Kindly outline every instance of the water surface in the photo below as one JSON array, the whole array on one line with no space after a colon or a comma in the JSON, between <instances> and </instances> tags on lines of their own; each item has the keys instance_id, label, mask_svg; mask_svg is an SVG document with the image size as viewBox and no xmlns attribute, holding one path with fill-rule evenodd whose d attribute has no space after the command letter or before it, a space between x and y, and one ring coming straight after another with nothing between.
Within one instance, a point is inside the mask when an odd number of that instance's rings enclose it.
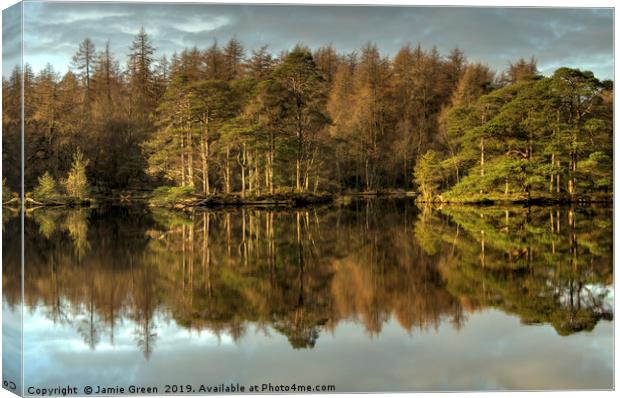
<instances>
[{"instance_id":1,"label":"water surface","mask_svg":"<svg viewBox=\"0 0 620 398\"><path fill-rule=\"evenodd\" d=\"M24 385L40 387L74 386L127 386L134 384L159 387L162 394L165 384L331 384L339 391L465 390L477 389L608 389L613 387L613 309L612 212L606 208L446 207L439 209L418 209L410 200L357 200L335 206L294 210L240 209L178 213L135 207L104 207L92 209L39 209L28 212L25 221L26 266L24 308ZM10 244L19 231L19 217L4 219L3 311L16 314L20 306L18 245Z\"/></svg>"}]
</instances>

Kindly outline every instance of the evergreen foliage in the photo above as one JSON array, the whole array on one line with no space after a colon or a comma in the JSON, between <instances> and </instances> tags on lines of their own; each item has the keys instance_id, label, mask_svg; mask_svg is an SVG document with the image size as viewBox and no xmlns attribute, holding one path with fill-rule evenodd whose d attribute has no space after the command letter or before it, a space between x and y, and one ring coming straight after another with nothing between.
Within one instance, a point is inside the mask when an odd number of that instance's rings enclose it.
<instances>
[{"instance_id":1,"label":"evergreen foliage","mask_svg":"<svg viewBox=\"0 0 620 398\"><path fill-rule=\"evenodd\" d=\"M530 73L515 73L515 81L502 88L481 96L475 101L468 103L456 102L446 115L445 123L447 127L446 140L450 149L442 154L443 163L452 175L443 185L444 198L458 201L480 199L530 200L534 198L570 198L600 192L612 192L612 125L608 117L611 111L610 87L594 78L593 73L567 68L559 68L552 77L535 76ZM424 175L425 162L419 162L416 171Z\"/></svg>"}]
</instances>

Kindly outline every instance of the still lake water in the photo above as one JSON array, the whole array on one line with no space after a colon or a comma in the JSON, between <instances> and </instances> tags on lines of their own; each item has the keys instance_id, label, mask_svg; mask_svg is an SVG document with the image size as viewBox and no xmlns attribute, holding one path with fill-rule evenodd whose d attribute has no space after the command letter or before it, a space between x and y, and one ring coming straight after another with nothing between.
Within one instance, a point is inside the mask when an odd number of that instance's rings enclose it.
<instances>
[{"instance_id":1,"label":"still lake water","mask_svg":"<svg viewBox=\"0 0 620 398\"><path fill-rule=\"evenodd\" d=\"M41 209L28 212L25 221L26 268L23 322L25 387L78 386L81 395L84 386L157 386L162 394L166 384L216 385L221 384L333 384L338 392L357 391L552 389L609 389L613 387L613 317L612 210L604 208L516 207L449 207L421 211L408 199L357 200L335 206L294 210L237 209L180 213L137 207L105 207L79 210ZM18 324L11 324L10 315L19 319L19 218L4 212L3 300L5 341L19 335Z\"/></svg>"}]
</instances>

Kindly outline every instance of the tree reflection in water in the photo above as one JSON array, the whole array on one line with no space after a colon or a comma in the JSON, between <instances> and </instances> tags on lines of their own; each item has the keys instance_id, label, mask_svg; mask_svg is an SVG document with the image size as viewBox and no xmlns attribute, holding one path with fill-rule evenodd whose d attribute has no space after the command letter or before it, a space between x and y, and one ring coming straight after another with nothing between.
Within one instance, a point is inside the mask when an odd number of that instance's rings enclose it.
<instances>
[{"instance_id":1,"label":"tree reflection in water","mask_svg":"<svg viewBox=\"0 0 620 398\"><path fill-rule=\"evenodd\" d=\"M273 330L286 336L293 348L312 348L323 332L333 331L340 321L351 320L364 327L371 337L380 333L384 324L393 317L406 331L425 330L449 321L457 330L465 324L467 314L490 306L518 316L524 324L550 323L560 335L593 329L599 320L613 318L609 294L613 282L611 210L599 208L449 207L416 209L412 202L400 200L359 200L337 207L290 210L240 209L195 212L188 214L134 207L104 207L86 210L38 209L27 213L25 221L26 266L25 299L28 308L44 308L46 316L55 323L71 325L93 350L105 337L113 345L116 327L127 319L135 325L135 343L148 359L159 340L157 319L170 319L187 330L208 330L219 336L225 334L241 340L250 324L267 333ZM4 217L4 301L10 306L19 305L19 247L10 243L19 237L19 217Z\"/></svg>"}]
</instances>

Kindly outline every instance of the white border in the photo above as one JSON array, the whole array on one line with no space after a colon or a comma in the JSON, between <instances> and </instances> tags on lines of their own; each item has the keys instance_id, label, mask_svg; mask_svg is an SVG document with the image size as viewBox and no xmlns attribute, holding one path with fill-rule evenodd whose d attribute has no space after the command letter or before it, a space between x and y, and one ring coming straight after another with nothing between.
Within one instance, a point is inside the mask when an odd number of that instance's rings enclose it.
<instances>
[{"instance_id":1,"label":"white border","mask_svg":"<svg viewBox=\"0 0 620 398\"><path fill-rule=\"evenodd\" d=\"M614 60L618 47L618 31L615 25L615 2L611 0L552 0L524 1L506 0L502 1L484 0L476 0L472 1L462 0L439 1L435 0L416 1L412 0L405 1L391 0L385 1L377 0L373 1L365 0L323 0L305 1L299 0L277 1L245 0L239 1L213 0L208 1L188 0L135 0L131 2L142 3L177 3L258 4L299 4L332 5L340 4L349 5L371 5L384 6L395 5L454 6L505 7L555 7L594 8L599 7L614 8ZM584 395L584 391L562 391L558 392L479 392L457 393L440 393L468 397L476 397L480 395L499 397L514 397L523 395L532 396L580 397ZM618 331L615 325L616 320L614 319L614 386L618 386L617 357L617 347ZM616 159L616 148L614 144L614 186L620 190L617 177L620 173L620 167ZM614 249L618 247L619 241L615 226L619 224L620 216L614 211ZM400 396L423 397L433 397L439 393L396 393ZM618 131L618 121L616 117L618 110L618 104L614 97L614 143L616 142L616 135ZM588 396L606 396L615 395L614 391L594 391L588 392ZM117 0L103 1L64 0L51 2L123 2ZM0 398L16 397L6 390L0 388ZM9 0L2 3L3 9L17 3L17 0ZM616 276L618 258L614 251L614 276ZM339 397L354 397L360 394L338 394ZM329 397L334 395L324 394L312 394L316 397ZM387 397L393 394L382 393L373 395ZM614 82L618 66L614 61ZM617 208L617 196L614 194L614 208ZM278 397L278 395L260 395L266 397ZM1 30L0 32L0 53L1 51ZM614 302L614 316L616 307ZM34 0L25 0L26 3Z\"/></svg>"}]
</instances>

